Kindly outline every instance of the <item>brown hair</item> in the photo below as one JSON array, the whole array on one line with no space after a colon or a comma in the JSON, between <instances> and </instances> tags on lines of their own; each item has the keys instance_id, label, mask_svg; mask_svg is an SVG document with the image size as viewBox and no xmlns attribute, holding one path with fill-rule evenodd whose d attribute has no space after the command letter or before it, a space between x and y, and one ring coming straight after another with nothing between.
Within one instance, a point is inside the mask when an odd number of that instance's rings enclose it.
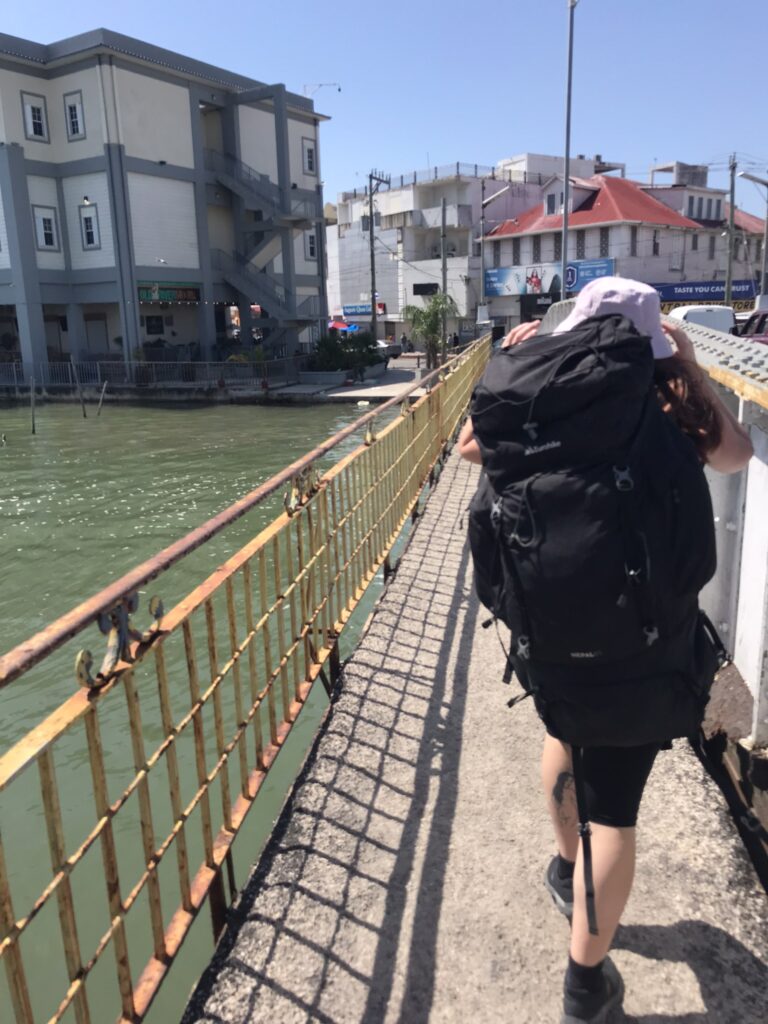
<instances>
[{"instance_id":1,"label":"brown hair","mask_svg":"<svg viewBox=\"0 0 768 1024\"><path fill-rule=\"evenodd\" d=\"M654 377L659 400L664 410L693 442L702 461L707 461L707 456L720 445L722 438L722 423L704 382L697 371L691 368L682 360L676 357L656 360Z\"/></svg>"}]
</instances>

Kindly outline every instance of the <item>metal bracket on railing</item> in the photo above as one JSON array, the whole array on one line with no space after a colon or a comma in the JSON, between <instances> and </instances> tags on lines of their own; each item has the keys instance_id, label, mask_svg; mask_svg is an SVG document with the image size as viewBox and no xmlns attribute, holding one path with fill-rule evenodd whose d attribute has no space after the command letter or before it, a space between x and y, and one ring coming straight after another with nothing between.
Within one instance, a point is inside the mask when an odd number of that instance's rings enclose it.
<instances>
[{"instance_id":1,"label":"metal bracket on railing","mask_svg":"<svg viewBox=\"0 0 768 1024\"><path fill-rule=\"evenodd\" d=\"M160 631L160 625L164 612L162 600L156 596L150 598L149 611L154 621L148 630L143 633L135 628L131 621L131 615L137 611L139 603L139 593L133 593L124 598L109 611L101 614L98 620L98 625L101 632L108 637L107 649L100 669L95 678L90 674L94 656L87 650L81 650L77 655L75 661L75 673L78 685L90 689L98 689L109 681L119 661L133 661L130 648L132 642L147 643Z\"/></svg>"},{"instance_id":2,"label":"metal bracket on railing","mask_svg":"<svg viewBox=\"0 0 768 1024\"><path fill-rule=\"evenodd\" d=\"M364 444L368 446L372 445L376 439L376 435L371 422L367 426L365 435L364 440Z\"/></svg>"},{"instance_id":3,"label":"metal bracket on railing","mask_svg":"<svg viewBox=\"0 0 768 1024\"><path fill-rule=\"evenodd\" d=\"M402 417L407 417L411 412L411 406L410 402L407 397L401 404L401 409L400 409Z\"/></svg>"},{"instance_id":4,"label":"metal bracket on railing","mask_svg":"<svg viewBox=\"0 0 768 1024\"><path fill-rule=\"evenodd\" d=\"M285 510L290 517L320 488L320 478L318 472L314 466L310 465L292 478L290 490L285 493L283 502Z\"/></svg>"}]
</instances>

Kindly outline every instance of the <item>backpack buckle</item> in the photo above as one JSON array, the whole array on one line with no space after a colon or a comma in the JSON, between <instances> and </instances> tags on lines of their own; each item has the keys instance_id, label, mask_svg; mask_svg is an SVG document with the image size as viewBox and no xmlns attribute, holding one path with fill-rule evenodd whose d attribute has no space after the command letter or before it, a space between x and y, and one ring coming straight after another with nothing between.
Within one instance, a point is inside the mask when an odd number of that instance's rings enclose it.
<instances>
[{"instance_id":1,"label":"backpack buckle","mask_svg":"<svg viewBox=\"0 0 768 1024\"><path fill-rule=\"evenodd\" d=\"M626 492L634 489L634 481L629 466L613 466L613 470L616 486L619 491Z\"/></svg>"},{"instance_id":2,"label":"backpack buckle","mask_svg":"<svg viewBox=\"0 0 768 1024\"><path fill-rule=\"evenodd\" d=\"M527 661L530 657L530 639L526 636L522 635L518 637L517 644L517 655Z\"/></svg>"},{"instance_id":3,"label":"backpack buckle","mask_svg":"<svg viewBox=\"0 0 768 1024\"><path fill-rule=\"evenodd\" d=\"M501 497L497 497L492 503L490 511L490 516L491 522L494 527L498 527L500 523L502 515L502 501Z\"/></svg>"},{"instance_id":4,"label":"backpack buckle","mask_svg":"<svg viewBox=\"0 0 768 1024\"><path fill-rule=\"evenodd\" d=\"M643 627L643 631L646 641L646 646L651 647L659 638L659 631L657 626L653 623Z\"/></svg>"}]
</instances>

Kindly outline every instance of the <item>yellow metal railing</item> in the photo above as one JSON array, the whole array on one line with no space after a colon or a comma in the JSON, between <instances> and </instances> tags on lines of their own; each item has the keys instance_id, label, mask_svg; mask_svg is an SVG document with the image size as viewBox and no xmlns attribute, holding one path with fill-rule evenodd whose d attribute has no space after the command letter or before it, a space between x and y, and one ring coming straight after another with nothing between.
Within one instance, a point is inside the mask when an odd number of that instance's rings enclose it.
<instances>
[{"instance_id":1,"label":"yellow metal railing","mask_svg":"<svg viewBox=\"0 0 768 1024\"><path fill-rule=\"evenodd\" d=\"M399 414L376 434L377 418L393 401L368 414L221 514L0 659L0 686L22 685L32 666L51 664L51 656L97 625L107 637L107 652L97 673L90 652L78 651L75 669L80 688L0 755L0 787L4 817L0 845L0 953L5 965L7 996L18 1024L67 1019L79 1024L142 1021L207 896L217 935L234 892L230 847L318 677L330 688L339 668L338 637L371 581L388 562L395 543L467 409L471 391L488 358L491 343L485 338L426 379L429 391L411 405L406 395ZM287 486L283 513L167 612L156 598L149 603L154 625L144 633L134 626L138 590L237 518ZM25 868L23 851L13 847L15 814L21 811L40 820L40 843L48 845L50 866L42 873ZM320 476L316 464L340 443L364 428L366 441ZM90 985L99 972L96 1003Z\"/></svg>"}]
</instances>

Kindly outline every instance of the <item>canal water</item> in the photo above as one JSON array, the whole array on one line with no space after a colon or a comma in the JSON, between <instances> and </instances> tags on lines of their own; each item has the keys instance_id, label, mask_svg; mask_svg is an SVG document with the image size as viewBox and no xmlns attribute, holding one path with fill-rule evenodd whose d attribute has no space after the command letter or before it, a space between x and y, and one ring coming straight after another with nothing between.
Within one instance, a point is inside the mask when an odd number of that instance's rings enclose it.
<instances>
[{"instance_id":1,"label":"canal water","mask_svg":"<svg viewBox=\"0 0 768 1024\"><path fill-rule=\"evenodd\" d=\"M37 407L37 435L31 435L29 410L0 407L0 432L7 440L0 450L0 651L8 651L84 599L267 480L271 475L361 415L355 406L327 405L309 406L105 407L98 419L92 406L86 420L74 404ZM27 911L51 865L40 810L39 775L32 769L0 799L0 826L8 851L17 915ZM4 751L76 689L71 652L54 657L0 693L0 752ZM159 592L167 609L245 543L281 509L280 493L199 549L149 587L135 620L141 628L149 624L146 606L151 593ZM324 698L315 696L250 816L247 831L236 844L238 884L265 839L323 712ZM211 952L210 927L202 920L195 927L148 1020L168 1022L179 1018L186 996ZM68 756L81 767L85 756L80 741L57 747L57 765L65 827L74 840L83 821L93 821L92 794L66 790ZM115 971L112 951L107 952L88 986L94 1022L114 1019L108 975ZM31 965L58 958L58 924L53 906L48 921L22 948ZM89 941L105 931L100 912L89 926L87 885L74 892L87 941L81 940L85 960L93 953ZM374 586L343 644L348 651L377 594ZM37 1009L47 1018L52 1008L33 973L29 979ZM0 1021L13 1019L3 972L0 988ZM360 443L358 435L337 448L328 465ZM98 663L102 649L97 630L87 637ZM91 882L103 888L98 855ZM125 717L111 716L114 730L124 729ZM131 966L137 974L145 956L135 955ZM109 719L102 739L109 754ZM171 909L178 899L176 888L166 901Z\"/></svg>"}]
</instances>

